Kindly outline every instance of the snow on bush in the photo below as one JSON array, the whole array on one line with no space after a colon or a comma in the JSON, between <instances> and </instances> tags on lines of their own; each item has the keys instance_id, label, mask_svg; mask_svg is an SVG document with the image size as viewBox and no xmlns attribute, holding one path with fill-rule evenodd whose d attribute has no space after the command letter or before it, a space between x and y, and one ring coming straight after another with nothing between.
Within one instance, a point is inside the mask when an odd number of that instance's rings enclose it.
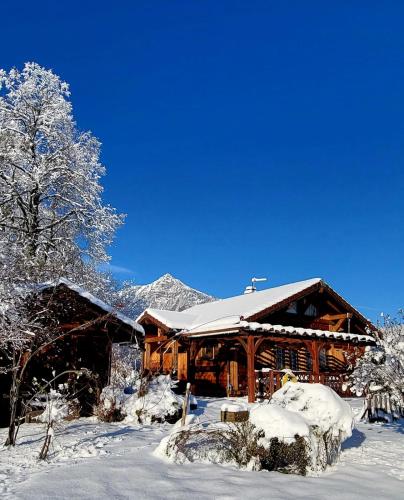
<instances>
[{"instance_id":1,"label":"snow on bush","mask_svg":"<svg viewBox=\"0 0 404 500\"><path fill-rule=\"evenodd\" d=\"M125 421L132 421L142 423L162 422L167 421L173 423L177 421L181 415L183 399L182 397L174 393L172 389L175 385L169 375L159 375L149 381L144 392L142 385L142 381L138 381L137 386L137 391L126 399L123 406L125 412L127 416Z\"/></svg>"},{"instance_id":2,"label":"snow on bush","mask_svg":"<svg viewBox=\"0 0 404 500\"><path fill-rule=\"evenodd\" d=\"M304 475L308 472L308 465L309 461L306 442L304 438L297 436L288 443L281 441L277 438L267 440L264 432L249 421L233 423L220 423L204 425L193 424L174 428L171 433L162 440L154 453L158 457L168 461L180 464L195 462L200 463L210 463L234 466L246 470L276 470L289 473L296 473Z\"/></svg>"},{"instance_id":3,"label":"snow on bush","mask_svg":"<svg viewBox=\"0 0 404 500\"><path fill-rule=\"evenodd\" d=\"M331 389L320 384L289 383L273 395L271 402L259 403L250 407L250 420L246 422L230 423L216 423L205 425L194 424L175 428L170 435L163 439L154 453L159 456L176 463L197 462L207 462L234 465L244 469L263 469L302 474L317 474L336 461L339 455L342 441L351 435L353 423L353 415L349 405L345 402ZM239 406L230 403L222 405L227 409Z\"/></svg>"},{"instance_id":4,"label":"snow on bush","mask_svg":"<svg viewBox=\"0 0 404 500\"><path fill-rule=\"evenodd\" d=\"M133 386L117 392L115 388L107 387L102 391L101 398L101 405L107 412L112 409L120 415L122 419L129 423L140 423L167 422L174 423L180 418L182 410L183 398L172 391L175 386L169 375L160 375L152 379L145 378L137 380Z\"/></svg>"},{"instance_id":5,"label":"snow on bush","mask_svg":"<svg viewBox=\"0 0 404 500\"><path fill-rule=\"evenodd\" d=\"M249 421L235 424L215 423L217 424L200 425L194 421L190 423L182 428L178 423L169 435L162 439L154 454L162 459L179 464L195 462L200 463L211 463L232 465L247 469L258 469L257 460L258 436L255 435L254 427Z\"/></svg>"},{"instance_id":6,"label":"snow on bush","mask_svg":"<svg viewBox=\"0 0 404 500\"><path fill-rule=\"evenodd\" d=\"M264 435L260 442L266 446L270 445L270 439L277 438L286 443L290 443L295 441L295 436L306 437L310 436L310 428L304 417L296 413L293 413L278 406L267 404L259 404L252 409L250 416L250 421L254 424L256 428L263 431Z\"/></svg>"},{"instance_id":7,"label":"snow on bush","mask_svg":"<svg viewBox=\"0 0 404 500\"><path fill-rule=\"evenodd\" d=\"M313 471L319 471L336 462L339 456L342 442L352 435L352 430L354 423L354 415L349 404L341 398L330 388L321 384L294 383L288 382L279 390L274 393L271 401L272 405L282 408L289 413L295 414L304 419L310 430L307 440L309 451L310 466Z\"/></svg>"},{"instance_id":8,"label":"snow on bush","mask_svg":"<svg viewBox=\"0 0 404 500\"><path fill-rule=\"evenodd\" d=\"M100 402L95 412L99 419L106 422L119 421L123 420L125 416L121 405L125 402L127 394L132 394L140 381L140 374L139 370L140 360L140 351L136 345L127 345L113 344L112 348L110 384L104 388L101 395Z\"/></svg>"},{"instance_id":9,"label":"snow on bush","mask_svg":"<svg viewBox=\"0 0 404 500\"><path fill-rule=\"evenodd\" d=\"M335 393L331 388L321 384L295 383L288 382L280 389L273 394L271 403L292 412L297 413L306 420L308 425L318 428L321 433L331 433L332 436L340 436L342 441L351 436L353 424L353 414L350 405Z\"/></svg>"},{"instance_id":10,"label":"snow on bush","mask_svg":"<svg viewBox=\"0 0 404 500\"><path fill-rule=\"evenodd\" d=\"M69 414L69 404L63 395L57 391L52 388L47 396L47 400L45 408L42 414L39 415L37 419L40 422L44 423L55 422L59 422L66 418Z\"/></svg>"}]
</instances>

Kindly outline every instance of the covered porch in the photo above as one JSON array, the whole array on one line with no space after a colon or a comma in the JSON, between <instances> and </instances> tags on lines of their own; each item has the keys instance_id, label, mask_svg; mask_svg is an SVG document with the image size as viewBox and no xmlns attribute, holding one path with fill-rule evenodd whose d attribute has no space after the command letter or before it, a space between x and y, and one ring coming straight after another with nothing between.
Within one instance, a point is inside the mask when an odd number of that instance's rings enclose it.
<instances>
[{"instance_id":1,"label":"covered porch","mask_svg":"<svg viewBox=\"0 0 404 500\"><path fill-rule=\"evenodd\" d=\"M298 381L309 383L322 383L331 387L339 394L344 394L343 386L348 372L349 358L353 359L362 354L365 346L374 344L372 336L292 327L288 326L242 322L232 327L223 327L201 332L196 331L180 334L179 343L187 346L188 357L187 378L191 383L196 394L216 389L216 393L231 396L248 396L248 401L253 402L257 399L269 398L285 381L285 372L289 371L293 373Z\"/></svg>"}]
</instances>

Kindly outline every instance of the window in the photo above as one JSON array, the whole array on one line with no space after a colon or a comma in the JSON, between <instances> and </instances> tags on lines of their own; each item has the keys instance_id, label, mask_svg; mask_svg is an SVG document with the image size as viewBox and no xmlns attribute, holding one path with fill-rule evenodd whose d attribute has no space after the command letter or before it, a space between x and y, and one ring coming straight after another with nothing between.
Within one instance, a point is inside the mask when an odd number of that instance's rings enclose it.
<instances>
[{"instance_id":1,"label":"window","mask_svg":"<svg viewBox=\"0 0 404 500\"><path fill-rule=\"evenodd\" d=\"M290 369L293 371L297 371L298 369L298 352L294 350L290 350Z\"/></svg>"},{"instance_id":2,"label":"window","mask_svg":"<svg viewBox=\"0 0 404 500\"><path fill-rule=\"evenodd\" d=\"M311 354L307 349L306 352L306 370L310 372L312 371L312 358Z\"/></svg>"},{"instance_id":3,"label":"window","mask_svg":"<svg viewBox=\"0 0 404 500\"><path fill-rule=\"evenodd\" d=\"M317 307L312 304L310 304L306 309L304 313L306 317L307 316L313 317L317 316Z\"/></svg>"},{"instance_id":4,"label":"window","mask_svg":"<svg viewBox=\"0 0 404 500\"><path fill-rule=\"evenodd\" d=\"M325 349L321 349L320 353L319 354L319 359L320 369L325 370L327 369L327 357Z\"/></svg>"},{"instance_id":5,"label":"window","mask_svg":"<svg viewBox=\"0 0 404 500\"><path fill-rule=\"evenodd\" d=\"M284 351L281 347L277 347L276 350L276 369L279 370L283 369L285 364L285 360Z\"/></svg>"},{"instance_id":6,"label":"window","mask_svg":"<svg viewBox=\"0 0 404 500\"><path fill-rule=\"evenodd\" d=\"M297 314L297 302L295 301L290 303L288 309L287 308L286 312L292 314Z\"/></svg>"},{"instance_id":7,"label":"window","mask_svg":"<svg viewBox=\"0 0 404 500\"><path fill-rule=\"evenodd\" d=\"M215 358L215 349L214 345L207 345L209 346L202 347L200 351L200 353L198 357L201 359L210 360L214 360Z\"/></svg>"}]
</instances>

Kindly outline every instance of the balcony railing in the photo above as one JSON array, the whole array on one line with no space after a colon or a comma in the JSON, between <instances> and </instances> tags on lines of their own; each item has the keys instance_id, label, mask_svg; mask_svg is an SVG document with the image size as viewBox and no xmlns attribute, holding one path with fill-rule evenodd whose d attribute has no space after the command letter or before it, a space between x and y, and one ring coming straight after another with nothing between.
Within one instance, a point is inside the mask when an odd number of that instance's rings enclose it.
<instances>
[{"instance_id":1,"label":"balcony railing","mask_svg":"<svg viewBox=\"0 0 404 500\"><path fill-rule=\"evenodd\" d=\"M295 371L294 374L299 382L306 383L321 383L330 387L338 394L346 397L351 395L349 391L344 386L346 375L340 372L325 372L315 376L313 373L304 371ZM258 398L270 398L274 392L282 387L282 380L285 375L285 372L276 370L256 370L256 389Z\"/></svg>"}]
</instances>

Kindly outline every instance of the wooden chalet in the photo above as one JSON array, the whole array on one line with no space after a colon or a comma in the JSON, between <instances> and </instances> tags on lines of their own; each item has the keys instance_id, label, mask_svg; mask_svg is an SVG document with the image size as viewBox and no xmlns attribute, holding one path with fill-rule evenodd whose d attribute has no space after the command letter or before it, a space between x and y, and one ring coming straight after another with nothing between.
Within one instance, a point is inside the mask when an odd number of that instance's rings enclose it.
<instances>
[{"instance_id":1,"label":"wooden chalet","mask_svg":"<svg viewBox=\"0 0 404 500\"><path fill-rule=\"evenodd\" d=\"M376 328L353 307L320 278L315 278L200 305L195 306L181 312L150 309L145 310L137 320L145 329L144 368L152 372L170 373L181 381L190 381L196 395L209 395L248 396L250 403L258 397L268 397L280 387L286 370L292 371L300 382L320 382L330 386L339 393L343 393L343 383L348 371L350 362L363 353L365 346L374 344L372 333Z\"/></svg>"},{"instance_id":2,"label":"wooden chalet","mask_svg":"<svg viewBox=\"0 0 404 500\"><path fill-rule=\"evenodd\" d=\"M92 414L94 404L98 402L99 393L109 382L111 363L112 343L132 343L142 345L144 330L139 324L85 290L66 279L62 278L56 282L43 285L35 292L34 307L43 307L46 312L44 320L44 329L51 325L56 337L60 335L60 339L45 348L30 361L26 376L27 390L31 385L34 377L38 380L51 380L55 374L83 369L89 374L78 377L68 373L57 381L56 385L67 382L79 399L82 415ZM5 376L0 376L0 426L8 425L8 405L9 379Z\"/></svg>"}]
</instances>

